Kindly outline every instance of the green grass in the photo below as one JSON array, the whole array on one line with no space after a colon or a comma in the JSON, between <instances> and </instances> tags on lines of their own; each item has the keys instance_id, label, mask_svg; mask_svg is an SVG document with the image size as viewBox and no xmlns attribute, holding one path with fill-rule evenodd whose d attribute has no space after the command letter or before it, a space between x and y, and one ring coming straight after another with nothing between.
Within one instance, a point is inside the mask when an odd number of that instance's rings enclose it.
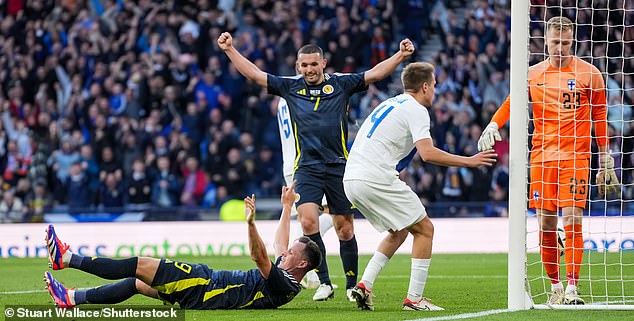
<instances>
[{"instance_id":1,"label":"green grass","mask_svg":"<svg viewBox=\"0 0 634 321\"><path fill-rule=\"evenodd\" d=\"M335 299L325 302L312 302L313 290L305 290L290 303L276 310L256 311L186 311L186 320L286 320L317 321L340 320L350 321L391 320L406 320L453 315L507 308L507 254L467 254L461 255L434 255L425 293L435 303L445 308L443 312L421 312L401 311L401 305L408 287L410 264L408 256L395 256L381 274L374 287L376 312L358 311L355 305L344 300L346 291L341 288L336 290ZM45 259L0 259L0 292L39 290L43 288L42 276L48 264ZM547 318L555 318L563 320L632 320L634 313L630 311L570 311L531 310L485 316L471 320L543 320ZM618 282L608 282L607 290L611 295L623 293L634 297L634 267L630 265L623 268L613 265L606 268L593 265L591 269L593 279L607 276L611 279L618 279L616 273L629 281L624 288ZM207 264L214 268L225 269L250 269L253 265L248 257L178 257L182 261ZM80 271L68 269L54 272L55 277L68 286L91 287L108 282ZM0 306L21 304L40 305L53 304L46 292L22 294L0 294ZM339 257L328 257L333 282L341 286L345 284ZM528 267L533 295L544 289L543 280L537 278L542 268L537 264ZM584 282L579 286L584 298L592 290L593 295L605 294L606 289L605 282ZM607 255L608 262L634 262L634 252ZM137 295L125 303L132 305L156 305L158 301ZM588 253L585 258L593 263L603 261L603 253ZM359 263L361 271L370 257L362 256ZM542 304L546 297L537 296L536 301ZM529 255L529 262L535 262L537 255Z\"/></svg>"}]
</instances>

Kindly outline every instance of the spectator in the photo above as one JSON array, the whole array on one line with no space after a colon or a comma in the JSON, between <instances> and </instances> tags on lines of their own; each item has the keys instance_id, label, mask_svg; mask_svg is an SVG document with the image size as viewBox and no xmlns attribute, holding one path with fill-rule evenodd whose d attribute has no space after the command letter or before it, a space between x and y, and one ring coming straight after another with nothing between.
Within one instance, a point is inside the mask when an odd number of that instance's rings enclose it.
<instances>
[{"instance_id":1,"label":"spectator","mask_svg":"<svg viewBox=\"0 0 634 321\"><path fill-rule=\"evenodd\" d=\"M20 223L24 221L25 215L28 209L24 206L20 198L15 197L15 192L12 189L4 191L2 200L0 203L0 223Z\"/></svg>"},{"instance_id":2,"label":"spectator","mask_svg":"<svg viewBox=\"0 0 634 321\"><path fill-rule=\"evenodd\" d=\"M126 202L126 191L123 183L117 178L115 174L111 172L106 174L104 179L100 185L98 189L98 202L97 200L98 205L106 210L113 209L119 210L125 206Z\"/></svg>"},{"instance_id":3,"label":"spectator","mask_svg":"<svg viewBox=\"0 0 634 321\"><path fill-rule=\"evenodd\" d=\"M180 199L182 205L190 207L196 206L201 204L204 195L206 184L206 180L204 172L199 167L198 159L194 156L188 156L186 159L185 164L181 169L184 180L184 185Z\"/></svg>"},{"instance_id":4,"label":"spectator","mask_svg":"<svg viewBox=\"0 0 634 321\"><path fill-rule=\"evenodd\" d=\"M16 140L10 140L7 144L7 151L3 176L4 181L11 186L15 186L20 177L24 177L27 173L28 166L31 160L25 158L20 152Z\"/></svg>"},{"instance_id":5,"label":"spectator","mask_svg":"<svg viewBox=\"0 0 634 321\"><path fill-rule=\"evenodd\" d=\"M45 211L50 209L53 205L53 199L51 194L47 190L47 182L43 179L37 179L34 184L32 191L26 196L25 203L28 209L27 216L27 221L36 223L40 223L44 222L44 215Z\"/></svg>"},{"instance_id":6,"label":"spectator","mask_svg":"<svg viewBox=\"0 0 634 321\"><path fill-rule=\"evenodd\" d=\"M176 206L178 201L178 193L180 192L180 188L178 180L171 170L169 157L165 156L162 156L157 159L157 170L152 187L152 193L151 198L152 204L162 207L169 207Z\"/></svg>"},{"instance_id":7,"label":"spectator","mask_svg":"<svg viewBox=\"0 0 634 321\"><path fill-rule=\"evenodd\" d=\"M227 156L227 162L223 170L222 175L221 185L226 187L227 192L230 197L236 199L242 198L244 187L248 179L248 171L241 157L240 151L236 148L229 149Z\"/></svg>"},{"instance_id":8,"label":"spectator","mask_svg":"<svg viewBox=\"0 0 634 321\"><path fill-rule=\"evenodd\" d=\"M77 212L87 210L91 204L93 197L90 193L89 184L90 184L89 179L82 168L80 162L76 161L71 166L68 172L69 174L67 178L66 177L65 187L67 199L67 204L69 208L69 212Z\"/></svg>"},{"instance_id":9,"label":"spectator","mask_svg":"<svg viewBox=\"0 0 634 321\"><path fill-rule=\"evenodd\" d=\"M138 158L133 161L132 170L126 183L127 187L127 203L135 208L144 208L151 203L152 183L147 174L145 164L141 158Z\"/></svg>"}]
</instances>

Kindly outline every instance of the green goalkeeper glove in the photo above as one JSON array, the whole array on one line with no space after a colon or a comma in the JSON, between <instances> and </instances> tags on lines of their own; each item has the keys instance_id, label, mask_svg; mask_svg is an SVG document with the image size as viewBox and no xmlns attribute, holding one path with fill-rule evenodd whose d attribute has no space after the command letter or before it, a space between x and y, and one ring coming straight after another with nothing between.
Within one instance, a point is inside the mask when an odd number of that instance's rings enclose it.
<instances>
[{"instance_id":1,"label":"green goalkeeper glove","mask_svg":"<svg viewBox=\"0 0 634 321\"><path fill-rule=\"evenodd\" d=\"M596 181L598 186L598 193L599 197L603 197L604 195L608 195L614 193L618 193L620 184L614 170L614 159L608 153L604 153L599 156L599 162L600 168L598 173L596 177Z\"/></svg>"}]
</instances>

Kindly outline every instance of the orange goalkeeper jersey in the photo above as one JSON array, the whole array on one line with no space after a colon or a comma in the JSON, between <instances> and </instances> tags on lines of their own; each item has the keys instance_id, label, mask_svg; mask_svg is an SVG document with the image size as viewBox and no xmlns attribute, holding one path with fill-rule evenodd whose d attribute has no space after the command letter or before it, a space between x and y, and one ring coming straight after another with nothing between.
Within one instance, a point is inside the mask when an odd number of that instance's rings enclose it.
<instances>
[{"instance_id":1,"label":"orange goalkeeper jersey","mask_svg":"<svg viewBox=\"0 0 634 321\"><path fill-rule=\"evenodd\" d=\"M596 141L599 146L607 145L607 123L605 87L603 78L599 70L594 66L577 57L573 57L566 67L559 69L554 67L546 60L531 67L528 74L529 99L532 104L534 129L532 141L531 163L575 159L588 159L591 155L591 129L594 121ZM500 128L510 119L510 95L494 115L491 121L497 123Z\"/></svg>"}]
</instances>

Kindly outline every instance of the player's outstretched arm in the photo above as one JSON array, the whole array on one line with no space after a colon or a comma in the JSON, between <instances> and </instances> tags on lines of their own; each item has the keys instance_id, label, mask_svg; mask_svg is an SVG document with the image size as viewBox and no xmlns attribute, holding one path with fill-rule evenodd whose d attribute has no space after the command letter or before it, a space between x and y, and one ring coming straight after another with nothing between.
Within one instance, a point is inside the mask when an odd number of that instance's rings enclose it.
<instances>
[{"instance_id":1,"label":"player's outstretched arm","mask_svg":"<svg viewBox=\"0 0 634 321\"><path fill-rule=\"evenodd\" d=\"M468 167L491 166L496 162L497 154L492 150L488 150L469 157L451 154L435 147L431 138L425 138L427 139L422 139L416 142L416 147L423 161L429 162L438 165L445 166Z\"/></svg>"},{"instance_id":2,"label":"player's outstretched arm","mask_svg":"<svg viewBox=\"0 0 634 321\"><path fill-rule=\"evenodd\" d=\"M415 49L413 43L409 39L405 39L400 42L399 51L389 58L381 62L375 66L371 69L365 72L364 76L365 84L368 85L381 80L385 78L395 71L399 64L407 57L411 56Z\"/></svg>"},{"instance_id":3,"label":"player's outstretched arm","mask_svg":"<svg viewBox=\"0 0 634 321\"><path fill-rule=\"evenodd\" d=\"M483 151L492 149L496 141L501 141L501 137L499 133L499 128L505 125L508 121L510 117L510 96L508 96L504 102L498 109L492 118L490 123L486 127L483 131L478 141L478 150Z\"/></svg>"},{"instance_id":4,"label":"player's outstretched arm","mask_svg":"<svg viewBox=\"0 0 634 321\"><path fill-rule=\"evenodd\" d=\"M231 34L227 32L223 32L219 37L217 41L220 49L222 49L232 62L238 71L245 77L255 82L263 87L267 87L267 74L261 70L254 64L241 54L233 47Z\"/></svg>"},{"instance_id":5,"label":"player's outstretched arm","mask_svg":"<svg viewBox=\"0 0 634 321\"><path fill-rule=\"evenodd\" d=\"M255 223L255 196L253 195L244 199L245 205L245 214L248 227L248 233L250 252L252 260L255 262L257 267L264 278L267 279L271 269L272 264L268 256L265 245L257 230Z\"/></svg>"},{"instance_id":6,"label":"player's outstretched arm","mask_svg":"<svg viewBox=\"0 0 634 321\"><path fill-rule=\"evenodd\" d=\"M290 225L290 215L291 209L295 201L295 195L294 188L296 181L293 181L290 186L286 186L282 187L281 202L283 207L278 226L276 231L274 243L274 247L275 257L280 256L283 252L287 250L289 245Z\"/></svg>"}]
</instances>

